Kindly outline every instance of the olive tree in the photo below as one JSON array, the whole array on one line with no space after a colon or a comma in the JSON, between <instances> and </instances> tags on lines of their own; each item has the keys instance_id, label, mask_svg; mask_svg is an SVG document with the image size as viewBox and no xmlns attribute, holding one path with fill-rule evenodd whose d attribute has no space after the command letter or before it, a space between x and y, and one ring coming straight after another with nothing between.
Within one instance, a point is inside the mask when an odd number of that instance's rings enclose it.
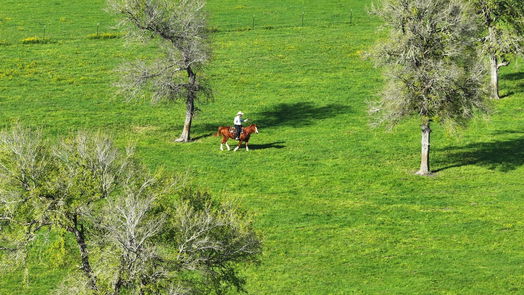
<instances>
[{"instance_id":1,"label":"olive tree","mask_svg":"<svg viewBox=\"0 0 524 295\"><path fill-rule=\"evenodd\" d=\"M482 50L489 58L491 82L490 85L492 99L499 99L499 69L510 64L510 57L515 54L522 54L522 49L524 29L524 1L520 0L470 0L469 2L473 5L482 25Z\"/></svg>"},{"instance_id":2,"label":"olive tree","mask_svg":"<svg viewBox=\"0 0 524 295\"><path fill-rule=\"evenodd\" d=\"M121 17L121 25L128 29L128 39L133 40L137 38L150 45L157 45L163 53L153 61L139 60L124 65L119 69L123 77L117 85L129 98L135 97L147 89L152 90L152 102L163 100L176 101L181 100L185 102L186 113L183 131L177 141L182 142L189 142L192 122L196 110L195 103L198 97L207 98L211 97L211 93L200 73L209 59L210 51L206 26L205 0L108 0L110 10Z\"/></svg>"},{"instance_id":3,"label":"olive tree","mask_svg":"<svg viewBox=\"0 0 524 295\"><path fill-rule=\"evenodd\" d=\"M115 147L110 139L101 135L80 134L73 138L68 138L53 147L37 133L21 128L0 135L0 257L14 267L27 258L24 253L42 237L51 233L68 237L76 243L76 254L66 249L65 254L72 260L77 259L78 271L70 274L56 291L57 294L192 294L224 293L231 288L242 290L244 281L238 273L238 268L241 263L256 262L261 246L247 213L230 202L219 202L207 194L189 189L180 178L167 176L163 171L150 172L139 163L130 149L123 151Z\"/></svg>"},{"instance_id":4,"label":"olive tree","mask_svg":"<svg viewBox=\"0 0 524 295\"><path fill-rule=\"evenodd\" d=\"M372 55L375 59L377 66L384 67L386 83L381 100L372 106L370 111L377 117L376 123L393 126L403 119L411 117L419 117L421 121L422 138L421 161L420 168L417 174L424 175L430 174L430 123L435 120L451 127L465 124L479 110L485 110L483 80L484 75L483 66L475 50L476 23L466 5L460 1L444 0L384 0L382 5L374 7L372 11L382 18L389 33L388 37L380 41Z\"/></svg>"}]
</instances>

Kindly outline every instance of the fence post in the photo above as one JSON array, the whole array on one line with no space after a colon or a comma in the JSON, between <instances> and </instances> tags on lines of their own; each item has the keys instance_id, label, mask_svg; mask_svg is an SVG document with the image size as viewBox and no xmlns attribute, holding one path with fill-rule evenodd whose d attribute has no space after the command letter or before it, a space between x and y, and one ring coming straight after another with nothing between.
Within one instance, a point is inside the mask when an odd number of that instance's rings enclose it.
<instances>
[{"instance_id":1,"label":"fence post","mask_svg":"<svg viewBox=\"0 0 524 295\"><path fill-rule=\"evenodd\" d=\"M305 12L302 12L301 19L301 25L303 28L304 24L304 18Z\"/></svg>"},{"instance_id":2,"label":"fence post","mask_svg":"<svg viewBox=\"0 0 524 295\"><path fill-rule=\"evenodd\" d=\"M46 25L44 25L43 30L43 39L47 38L46 37Z\"/></svg>"},{"instance_id":3,"label":"fence post","mask_svg":"<svg viewBox=\"0 0 524 295\"><path fill-rule=\"evenodd\" d=\"M353 11L351 8L350 13L350 25L353 25Z\"/></svg>"},{"instance_id":4,"label":"fence post","mask_svg":"<svg viewBox=\"0 0 524 295\"><path fill-rule=\"evenodd\" d=\"M255 15L253 15L252 18L252 28L254 31L255 27Z\"/></svg>"},{"instance_id":5,"label":"fence post","mask_svg":"<svg viewBox=\"0 0 524 295\"><path fill-rule=\"evenodd\" d=\"M97 23L96 36L98 39L99 35L99 29L100 23Z\"/></svg>"}]
</instances>

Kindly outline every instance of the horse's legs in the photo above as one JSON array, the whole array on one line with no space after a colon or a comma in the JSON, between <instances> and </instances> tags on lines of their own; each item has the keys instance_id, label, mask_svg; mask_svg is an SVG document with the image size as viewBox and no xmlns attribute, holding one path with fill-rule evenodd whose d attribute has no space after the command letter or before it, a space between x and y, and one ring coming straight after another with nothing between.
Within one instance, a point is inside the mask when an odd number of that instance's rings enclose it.
<instances>
[{"instance_id":1,"label":"horse's legs","mask_svg":"<svg viewBox=\"0 0 524 295\"><path fill-rule=\"evenodd\" d=\"M227 142L229 138L229 137L224 135L222 140L222 144L225 144L228 150L229 151L230 151L230 147Z\"/></svg>"},{"instance_id":2,"label":"horse's legs","mask_svg":"<svg viewBox=\"0 0 524 295\"><path fill-rule=\"evenodd\" d=\"M225 144L229 152L230 148L229 145L227 143L228 138L225 136L223 136L221 143L220 149L223 151L223 144Z\"/></svg>"},{"instance_id":3,"label":"horse's legs","mask_svg":"<svg viewBox=\"0 0 524 295\"><path fill-rule=\"evenodd\" d=\"M247 140L245 143L246 149L246 151L249 151L248 144Z\"/></svg>"},{"instance_id":4,"label":"horse's legs","mask_svg":"<svg viewBox=\"0 0 524 295\"><path fill-rule=\"evenodd\" d=\"M237 146L234 150L235 151L236 151L240 148L242 141L239 141L238 145Z\"/></svg>"}]
</instances>

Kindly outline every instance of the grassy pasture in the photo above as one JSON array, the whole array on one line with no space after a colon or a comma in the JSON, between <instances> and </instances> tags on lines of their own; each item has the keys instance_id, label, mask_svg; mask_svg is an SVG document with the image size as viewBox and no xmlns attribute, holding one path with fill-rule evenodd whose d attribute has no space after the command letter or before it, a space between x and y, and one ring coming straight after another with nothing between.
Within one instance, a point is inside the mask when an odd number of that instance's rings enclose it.
<instances>
[{"instance_id":1,"label":"grassy pasture","mask_svg":"<svg viewBox=\"0 0 524 295\"><path fill-rule=\"evenodd\" d=\"M193 134L198 140L188 144L175 144L173 140L183 126L183 107L168 105L152 105L145 101L126 103L115 95L111 83L116 79L113 69L126 59L155 54L155 48L125 47L121 38L89 38L99 28L100 33L120 33L112 27L116 21L104 12L104 0L81 1L1 0L0 8L0 125L4 129L16 122L40 127L50 136L70 134L78 130L103 130L114 135L119 143L134 142L141 157L152 167L161 166L174 170L191 170L197 185L222 198L236 198L252 212L264 241L262 264L245 269L248 292L257 294L524 294L524 187L522 180L524 173L524 68L521 61L502 71L501 89L506 98L493 104L494 112L489 120L478 120L452 137L437 126L432 135L432 163L437 175L427 178L412 175L418 167L420 143L418 120L412 120L399 126L392 132L370 128L366 102L375 99L382 84L380 72L361 56L380 36L375 33L379 22L366 14L367 0L286 0L209 0L210 25L218 30L213 35L214 59L205 75L211 80L216 96L214 101L200 105L202 111L195 120ZM23 271L0 271L0 294L48 294L74 265L52 268L48 244L43 242L31 252L30 271L24 282ZM259 125L260 134L252 136L251 152L220 152L217 138L211 136L219 125L229 125L239 109ZM43 27L50 42L23 45L21 40L30 37L44 38ZM348 23L351 10L354 24ZM300 21L304 11L304 27Z\"/></svg>"}]
</instances>

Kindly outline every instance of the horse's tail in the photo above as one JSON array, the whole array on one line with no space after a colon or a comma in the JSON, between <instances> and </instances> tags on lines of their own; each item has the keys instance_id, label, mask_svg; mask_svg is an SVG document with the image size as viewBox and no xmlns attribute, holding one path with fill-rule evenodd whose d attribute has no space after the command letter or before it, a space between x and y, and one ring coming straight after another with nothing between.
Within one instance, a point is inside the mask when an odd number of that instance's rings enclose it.
<instances>
[{"instance_id":1,"label":"horse's tail","mask_svg":"<svg viewBox=\"0 0 524 295\"><path fill-rule=\"evenodd\" d=\"M218 131L213 135L215 136L219 136L220 135L220 131L222 127L220 127L222 126L218 127Z\"/></svg>"}]
</instances>

